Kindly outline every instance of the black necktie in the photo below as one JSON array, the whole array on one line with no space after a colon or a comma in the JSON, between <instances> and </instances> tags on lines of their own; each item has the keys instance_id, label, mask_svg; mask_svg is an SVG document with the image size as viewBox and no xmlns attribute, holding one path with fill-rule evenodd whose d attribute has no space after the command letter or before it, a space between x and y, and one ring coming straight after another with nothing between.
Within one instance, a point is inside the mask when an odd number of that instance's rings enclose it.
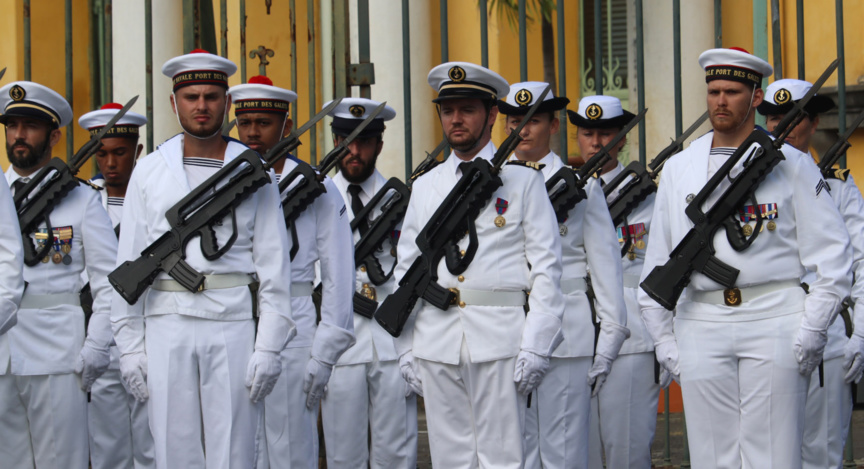
<instances>
[{"instance_id":1,"label":"black necktie","mask_svg":"<svg viewBox=\"0 0 864 469\"><path fill-rule=\"evenodd\" d=\"M472 164L472 162L468 161L470 162L461 162L459 165L459 169L461 173L463 176L468 172L469 168Z\"/></svg>"},{"instance_id":2,"label":"black necktie","mask_svg":"<svg viewBox=\"0 0 864 469\"><path fill-rule=\"evenodd\" d=\"M29 182L29 178L20 178L14 181L13 180L12 187L13 195L17 194L19 190L20 190Z\"/></svg>"},{"instance_id":3,"label":"black necktie","mask_svg":"<svg viewBox=\"0 0 864 469\"><path fill-rule=\"evenodd\" d=\"M363 209L364 205L360 197L362 190L361 186L356 184L350 184L348 187L348 192L351 196L351 207L355 217L355 219ZM361 236L365 234L368 229L368 225L365 219L359 223L358 228Z\"/></svg>"}]
</instances>

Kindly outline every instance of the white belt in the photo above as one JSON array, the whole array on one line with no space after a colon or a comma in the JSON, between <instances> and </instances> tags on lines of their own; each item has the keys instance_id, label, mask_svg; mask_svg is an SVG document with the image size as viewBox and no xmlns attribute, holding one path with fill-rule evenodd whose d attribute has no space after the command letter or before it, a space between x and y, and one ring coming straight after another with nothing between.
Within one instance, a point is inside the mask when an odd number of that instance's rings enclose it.
<instances>
[{"instance_id":1,"label":"white belt","mask_svg":"<svg viewBox=\"0 0 864 469\"><path fill-rule=\"evenodd\" d=\"M302 283L291 283L291 298L304 297L308 297L312 295L313 291L313 286L311 282L306 282Z\"/></svg>"},{"instance_id":2,"label":"white belt","mask_svg":"<svg viewBox=\"0 0 864 469\"><path fill-rule=\"evenodd\" d=\"M587 292L587 283L585 278L567 278L561 280L560 284L562 293L567 294L578 292Z\"/></svg>"},{"instance_id":3,"label":"white belt","mask_svg":"<svg viewBox=\"0 0 864 469\"><path fill-rule=\"evenodd\" d=\"M623 274L623 287L628 288L638 288L640 279L639 275L631 274Z\"/></svg>"},{"instance_id":4,"label":"white belt","mask_svg":"<svg viewBox=\"0 0 864 469\"><path fill-rule=\"evenodd\" d=\"M241 286L246 286L254 282L253 275L242 273L230 273L228 274L214 274L204 275L205 279L201 289L198 291L217 289L223 289ZM155 290L169 292L188 292L189 290L173 279L160 279L155 281L151 287Z\"/></svg>"},{"instance_id":5,"label":"white belt","mask_svg":"<svg viewBox=\"0 0 864 469\"><path fill-rule=\"evenodd\" d=\"M701 291L688 291L687 297L690 301L702 303L737 306L744 302L752 300L764 295L785 289L796 288L801 288L800 281L796 280L785 280L776 282L768 283L742 288L732 288L723 290Z\"/></svg>"},{"instance_id":6,"label":"white belt","mask_svg":"<svg viewBox=\"0 0 864 469\"><path fill-rule=\"evenodd\" d=\"M450 290L456 292L456 297L453 304L463 307L468 305L487 306L498 306L502 307L513 306L524 306L527 301L527 294L523 291L498 291L478 290L458 289L454 288Z\"/></svg>"},{"instance_id":7,"label":"white belt","mask_svg":"<svg viewBox=\"0 0 864 469\"><path fill-rule=\"evenodd\" d=\"M61 305L65 305L80 306L80 298L78 293L70 293L50 294L38 295L25 292L22 298L19 309L45 309Z\"/></svg>"}]
</instances>

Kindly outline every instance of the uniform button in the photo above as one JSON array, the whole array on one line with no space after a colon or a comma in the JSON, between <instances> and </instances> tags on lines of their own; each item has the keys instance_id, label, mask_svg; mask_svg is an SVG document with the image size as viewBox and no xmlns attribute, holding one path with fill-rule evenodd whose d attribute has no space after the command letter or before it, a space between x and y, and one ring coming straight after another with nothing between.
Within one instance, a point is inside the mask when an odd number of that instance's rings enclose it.
<instances>
[{"instance_id":1,"label":"uniform button","mask_svg":"<svg viewBox=\"0 0 864 469\"><path fill-rule=\"evenodd\" d=\"M464 301L460 301L459 303L459 307L461 308L465 308L466 304Z\"/></svg>"},{"instance_id":2,"label":"uniform button","mask_svg":"<svg viewBox=\"0 0 864 469\"><path fill-rule=\"evenodd\" d=\"M466 251L465 250L461 250L460 253L460 254L463 258L466 254Z\"/></svg>"},{"instance_id":3,"label":"uniform button","mask_svg":"<svg viewBox=\"0 0 864 469\"><path fill-rule=\"evenodd\" d=\"M366 272L366 270L367 270L365 266L361 266L360 269L361 272Z\"/></svg>"},{"instance_id":4,"label":"uniform button","mask_svg":"<svg viewBox=\"0 0 864 469\"><path fill-rule=\"evenodd\" d=\"M465 278L463 275L459 275L457 278L458 281L460 282L464 282Z\"/></svg>"}]
</instances>

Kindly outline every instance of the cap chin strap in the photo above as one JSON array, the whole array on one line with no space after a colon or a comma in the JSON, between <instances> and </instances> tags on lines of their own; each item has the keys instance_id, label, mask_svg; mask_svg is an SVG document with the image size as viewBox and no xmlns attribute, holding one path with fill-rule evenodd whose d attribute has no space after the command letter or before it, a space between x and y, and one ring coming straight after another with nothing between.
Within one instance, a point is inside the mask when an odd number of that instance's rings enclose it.
<instances>
[{"instance_id":1,"label":"cap chin strap","mask_svg":"<svg viewBox=\"0 0 864 469\"><path fill-rule=\"evenodd\" d=\"M193 134L185 128L180 120L179 116L179 112L175 112L175 116L179 125L185 134L199 140L206 140L220 134L224 125L224 120L227 113L229 103L226 99L225 107L223 109L223 113L220 119L223 123L215 132L205 137L201 137ZM177 101L176 92L172 93L174 97L175 107Z\"/></svg>"},{"instance_id":2,"label":"cap chin strap","mask_svg":"<svg viewBox=\"0 0 864 469\"><path fill-rule=\"evenodd\" d=\"M749 115L752 111L753 109L752 104L755 96L755 92L756 86L754 85L751 95L750 103L748 107L748 112L736 128L736 131L742 127L749 117Z\"/></svg>"}]
</instances>

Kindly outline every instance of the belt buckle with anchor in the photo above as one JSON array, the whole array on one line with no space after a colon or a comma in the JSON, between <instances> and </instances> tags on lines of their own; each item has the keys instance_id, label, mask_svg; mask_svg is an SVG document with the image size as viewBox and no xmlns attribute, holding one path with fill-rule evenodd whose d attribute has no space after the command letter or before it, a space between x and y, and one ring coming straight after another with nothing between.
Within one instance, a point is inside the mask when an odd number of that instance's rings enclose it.
<instances>
[{"instance_id":1,"label":"belt buckle with anchor","mask_svg":"<svg viewBox=\"0 0 864 469\"><path fill-rule=\"evenodd\" d=\"M724 299L725 305L730 306L736 307L740 305L742 301L740 289L736 287L724 289Z\"/></svg>"}]
</instances>

